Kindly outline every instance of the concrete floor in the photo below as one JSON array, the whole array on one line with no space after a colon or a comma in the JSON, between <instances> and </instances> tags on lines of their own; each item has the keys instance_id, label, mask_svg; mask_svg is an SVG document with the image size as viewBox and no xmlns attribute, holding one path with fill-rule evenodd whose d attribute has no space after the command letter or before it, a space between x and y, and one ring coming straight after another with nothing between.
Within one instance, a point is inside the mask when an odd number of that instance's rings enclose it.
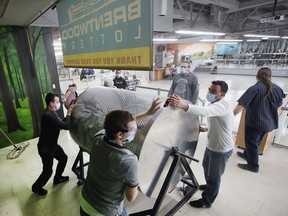
<instances>
[{"instance_id":1,"label":"concrete floor","mask_svg":"<svg viewBox=\"0 0 288 216\"><path fill-rule=\"evenodd\" d=\"M226 170L223 176L219 194L211 209L197 209L190 207L188 203L183 206L175 215L180 216L184 215L207 216L269 216L273 215L278 216L286 216L288 211L288 171L287 167L288 161L288 149L279 145L272 145L260 158L260 172L256 174L242 170L237 167L237 163L244 161L236 155L237 147L235 147L234 152L228 162ZM73 216L79 215L79 194L82 187L77 186L77 179L71 168L78 152L78 147L72 139L68 131L61 131L59 142L69 157L67 166L64 174L70 176L70 181L66 183L55 186L52 185L52 177L44 188L48 190L48 195L45 197L39 197L31 192L31 186L40 173L42 167L40 158L37 152L37 143L38 139L29 140L30 144L18 159L6 160L7 155L14 148L10 147L0 149L0 171L1 175L0 190L0 215L21 216ZM238 99L247 88L256 82L255 77L249 76L244 76L222 75L203 73L197 73L200 85L200 97L205 98L206 92L212 80L221 79L227 82L230 88L226 97L233 107L236 105ZM204 178L201 163L206 141L206 134L202 133L199 140L195 158L199 159L200 163L193 162L191 166L200 184L204 182ZM151 199L139 194L136 201L129 203L125 203L129 213L132 213L152 208L156 199ZM170 194L166 196L158 215L164 215L183 197L178 188ZM142 85L158 88L169 89L172 80L158 81L142 82ZM288 78L272 78L274 82L282 87L288 93ZM86 89L87 85L86 81L81 81L77 78L75 78L79 93ZM95 81L89 81L88 88L102 83L97 77ZM237 133L240 115L235 117L234 133ZM201 192L197 192L191 199L192 201L201 197ZM284 143L288 143L287 134L287 129L282 138ZM151 91L157 98L157 92ZM85 154L85 160L88 160L89 156ZM139 89L136 91L148 91L143 89ZM161 95L167 95L164 91ZM179 183L179 187L183 184Z\"/></svg>"}]
</instances>

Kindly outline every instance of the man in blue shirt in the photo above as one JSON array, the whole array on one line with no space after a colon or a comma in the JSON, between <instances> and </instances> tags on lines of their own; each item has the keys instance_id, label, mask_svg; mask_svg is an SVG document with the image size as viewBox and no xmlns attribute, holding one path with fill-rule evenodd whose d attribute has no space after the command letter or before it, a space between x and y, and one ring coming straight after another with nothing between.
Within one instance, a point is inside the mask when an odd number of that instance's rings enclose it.
<instances>
[{"instance_id":1,"label":"man in blue shirt","mask_svg":"<svg viewBox=\"0 0 288 216\"><path fill-rule=\"evenodd\" d=\"M234 110L234 115L236 115L240 112L246 107L245 126L245 146L246 148L244 152L237 152L237 155L246 160L248 164L237 164L242 169L250 171L257 173L259 171L258 156L258 147L260 144L264 135L268 132L278 128L278 115L277 110L282 104L284 96L283 90L278 86L271 82L271 70L266 67L262 67L258 72L256 76L257 80L257 83L249 88L240 98L237 105Z\"/></svg>"}]
</instances>

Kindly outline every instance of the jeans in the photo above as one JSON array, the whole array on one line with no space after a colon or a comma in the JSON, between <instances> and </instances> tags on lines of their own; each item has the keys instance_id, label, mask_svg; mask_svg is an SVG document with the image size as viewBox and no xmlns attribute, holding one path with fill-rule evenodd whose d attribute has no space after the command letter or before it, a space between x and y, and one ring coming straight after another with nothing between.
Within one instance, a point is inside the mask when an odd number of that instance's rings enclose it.
<instances>
[{"instance_id":1,"label":"jeans","mask_svg":"<svg viewBox=\"0 0 288 216\"><path fill-rule=\"evenodd\" d=\"M244 153L247 157L247 161L248 163L252 168L259 169L259 163L258 165L259 157L258 148L264 136L267 132L263 131L260 131L255 128L249 126L245 126L245 145L246 149L245 149Z\"/></svg>"},{"instance_id":2,"label":"jeans","mask_svg":"<svg viewBox=\"0 0 288 216\"><path fill-rule=\"evenodd\" d=\"M226 164L233 151L233 149L229 151L224 153L220 152L214 152L206 148L202 164L204 172L204 174L207 186L205 190L203 191L202 196L203 201L206 206L211 206L212 204L215 200L218 194L220 188L221 178L225 170Z\"/></svg>"},{"instance_id":3,"label":"jeans","mask_svg":"<svg viewBox=\"0 0 288 216\"><path fill-rule=\"evenodd\" d=\"M41 189L48 181L52 175L53 171L53 163L54 157L57 161L58 159L58 162L56 170L55 177L61 177L67 163L68 157L65 153L60 145L57 145L57 147L56 151L54 155L52 155L49 153L43 153L39 152L40 156L42 160L43 168L42 172L34 184L33 184L32 188L38 190L36 189Z\"/></svg>"},{"instance_id":4,"label":"jeans","mask_svg":"<svg viewBox=\"0 0 288 216\"><path fill-rule=\"evenodd\" d=\"M179 147L179 151L182 153L184 153L191 157L193 157L195 153L197 146L198 140L190 142L185 142L181 145ZM181 164L177 164L179 165L177 166L172 179L171 181L171 185L172 187L176 187L182 177L185 173L186 172L183 168ZM192 163L191 162L191 160L187 159L188 164Z\"/></svg>"}]
</instances>

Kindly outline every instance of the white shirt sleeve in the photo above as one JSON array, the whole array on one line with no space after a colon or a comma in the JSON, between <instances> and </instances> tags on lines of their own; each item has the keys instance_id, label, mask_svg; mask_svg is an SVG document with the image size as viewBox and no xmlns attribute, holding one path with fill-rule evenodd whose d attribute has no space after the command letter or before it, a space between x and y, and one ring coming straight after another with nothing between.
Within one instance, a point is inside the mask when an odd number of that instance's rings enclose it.
<instances>
[{"instance_id":1,"label":"white shirt sleeve","mask_svg":"<svg viewBox=\"0 0 288 216\"><path fill-rule=\"evenodd\" d=\"M225 115L227 111L227 106L226 108L225 104L220 101L218 101L214 103L209 105L210 106L205 107L194 105L189 104L189 107L187 111L188 112L194 115L201 116L211 117L216 116L220 116Z\"/></svg>"}]
</instances>

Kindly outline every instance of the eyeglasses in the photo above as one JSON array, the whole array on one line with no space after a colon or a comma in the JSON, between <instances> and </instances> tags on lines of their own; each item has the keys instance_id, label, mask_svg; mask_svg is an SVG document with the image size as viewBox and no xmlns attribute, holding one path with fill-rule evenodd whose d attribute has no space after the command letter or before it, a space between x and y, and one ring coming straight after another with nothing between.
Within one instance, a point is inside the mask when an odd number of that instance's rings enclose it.
<instances>
[{"instance_id":1,"label":"eyeglasses","mask_svg":"<svg viewBox=\"0 0 288 216\"><path fill-rule=\"evenodd\" d=\"M181 66L181 68L186 68L186 66Z\"/></svg>"}]
</instances>

